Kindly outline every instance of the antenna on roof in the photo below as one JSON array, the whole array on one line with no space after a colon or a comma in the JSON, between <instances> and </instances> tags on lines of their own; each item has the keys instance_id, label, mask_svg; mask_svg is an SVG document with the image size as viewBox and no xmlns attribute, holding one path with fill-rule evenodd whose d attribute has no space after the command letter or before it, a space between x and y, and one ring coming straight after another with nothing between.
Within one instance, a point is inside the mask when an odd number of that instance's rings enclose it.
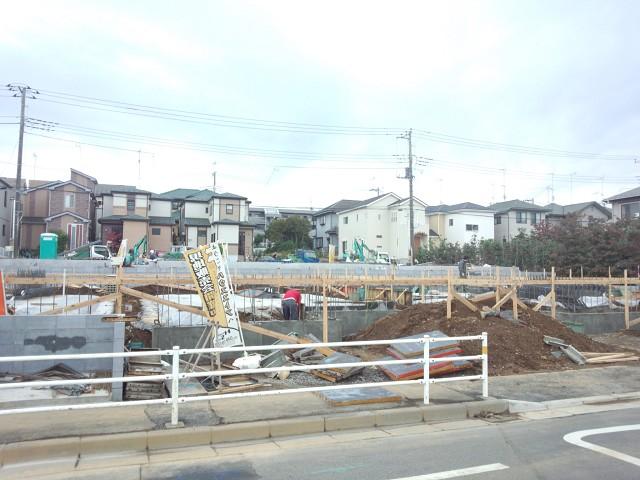
<instances>
[{"instance_id":1,"label":"antenna on roof","mask_svg":"<svg viewBox=\"0 0 640 480\"><path fill-rule=\"evenodd\" d=\"M212 190L214 193L215 195L216 191L216 163L214 160L212 163L212 177L213 181L212 186Z\"/></svg>"}]
</instances>

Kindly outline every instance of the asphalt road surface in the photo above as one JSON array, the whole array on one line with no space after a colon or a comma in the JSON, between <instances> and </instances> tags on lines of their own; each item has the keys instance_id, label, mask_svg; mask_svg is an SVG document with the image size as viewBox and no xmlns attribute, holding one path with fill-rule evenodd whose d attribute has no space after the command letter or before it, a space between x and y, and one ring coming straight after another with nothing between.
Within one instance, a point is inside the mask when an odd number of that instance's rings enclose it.
<instances>
[{"instance_id":1,"label":"asphalt road surface","mask_svg":"<svg viewBox=\"0 0 640 480\"><path fill-rule=\"evenodd\" d=\"M390 480L429 480L454 478L495 480L508 479L577 479L635 480L640 478L640 409L634 408L586 415L531 421L519 421L478 426L478 421L461 423L459 429L432 432L425 426L384 429L393 434L379 438L359 439L357 433L343 432L354 437L354 441L338 442L329 435L294 438L275 443L269 442L252 446L243 445L237 452L199 460L170 461L138 467L133 478L161 480L168 479L199 480L302 479L314 480L343 479ZM113 471L85 471L82 478L126 478Z\"/></svg>"}]
</instances>

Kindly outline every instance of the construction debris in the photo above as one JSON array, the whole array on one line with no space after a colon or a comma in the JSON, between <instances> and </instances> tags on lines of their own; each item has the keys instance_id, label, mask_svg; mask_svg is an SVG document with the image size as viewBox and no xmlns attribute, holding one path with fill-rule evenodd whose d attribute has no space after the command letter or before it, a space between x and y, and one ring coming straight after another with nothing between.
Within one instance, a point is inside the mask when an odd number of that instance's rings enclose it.
<instances>
[{"instance_id":1,"label":"construction debris","mask_svg":"<svg viewBox=\"0 0 640 480\"><path fill-rule=\"evenodd\" d=\"M362 372L364 367L353 367L349 368L338 368L332 369L312 370L311 373L319 377L332 382L339 382ZM336 352L322 360L317 364L325 365L347 363L356 363L361 361L360 358L344 353Z\"/></svg>"},{"instance_id":2,"label":"construction debris","mask_svg":"<svg viewBox=\"0 0 640 480\"><path fill-rule=\"evenodd\" d=\"M157 380L153 381L144 381L140 382L134 381L130 381L125 384L124 397L125 400L144 400L162 398L167 396L163 380ZM165 373L166 369L162 362L160 354L156 355L139 357L129 357L127 364L127 376L138 376L159 375Z\"/></svg>"},{"instance_id":3,"label":"construction debris","mask_svg":"<svg viewBox=\"0 0 640 480\"><path fill-rule=\"evenodd\" d=\"M58 363L53 366L32 374L27 374L14 377L14 381L22 382L33 381L73 380L90 378L86 375L79 372L63 363ZM70 396L79 396L85 393L90 393L94 391L93 385L89 384L81 384L79 385L73 385L65 386L57 385L49 387L58 393Z\"/></svg>"}]
</instances>

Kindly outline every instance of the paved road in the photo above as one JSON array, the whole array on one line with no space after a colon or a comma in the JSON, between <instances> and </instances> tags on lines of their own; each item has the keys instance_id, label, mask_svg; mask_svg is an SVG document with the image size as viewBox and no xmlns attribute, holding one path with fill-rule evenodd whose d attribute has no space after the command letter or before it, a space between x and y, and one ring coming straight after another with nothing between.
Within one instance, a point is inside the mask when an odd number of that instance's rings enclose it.
<instances>
[{"instance_id":1,"label":"paved road","mask_svg":"<svg viewBox=\"0 0 640 480\"><path fill-rule=\"evenodd\" d=\"M489 424L475 420L439 426L444 430L437 431L434 426L396 427L377 433L379 438L371 438L374 432L346 432L333 436L325 435L230 447L226 451L219 449L217 457L172 461L169 456L155 464L153 456L149 465L108 472L87 470L80 478L155 479L210 480L295 479L322 480L339 479L394 480L431 480L443 478L459 478L483 480L574 479L578 480L595 479L619 480L640 478L640 407L630 409L552 419ZM586 432L592 436L583 437L582 431L604 428L610 430ZM626 431L617 431L617 427L630 425ZM593 450L601 447L608 449L603 453ZM575 443L590 442L582 446Z\"/></svg>"}]
</instances>

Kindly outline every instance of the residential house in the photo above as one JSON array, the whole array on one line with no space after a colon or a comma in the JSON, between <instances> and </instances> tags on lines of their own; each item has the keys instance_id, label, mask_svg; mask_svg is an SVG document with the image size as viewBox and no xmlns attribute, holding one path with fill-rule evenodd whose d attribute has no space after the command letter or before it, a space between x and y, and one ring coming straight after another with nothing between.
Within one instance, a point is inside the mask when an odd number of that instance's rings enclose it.
<instances>
[{"instance_id":1,"label":"residential house","mask_svg":"<svg viewBox=\"0 0 640 480\"><path fill-rule=\"evenodd\" d=\"M10 245L11 245L13 228L13 204L15 196L15 179L0 177L0 249Z\"/></svg>"},{"instance_id":2,"label":"residential house","mask_svg":"<svg viewBox=\"0 0 640 480\"><path fill-rule=\"evenodd\" d=\"M354 240L363 240L368 247L373 250L387 252L401 262L405 262L410 258L411 248L415 251L419 248L422 239L426 237L427 227L425 211L427 204L414 197L414 240L410 243L409 214L409 199L400 197L393 193L388 193L362 201L351 207L337 212L339 227L339 255L352 252Z\"/></svg>"},{"instance_id":3,"label":"residential house","mask_svg":"<svg viewBox=\"0 0 640 480\"><path fill-rule=\"evenodd\" d=\"M520 200L511 200L490 205L489 208L495 211L494 218L494 239L500 241L509 241L520 233L530 234L535 228L539 224L544 221L551 209Z\"/></svg>"},{"instance_id":4,"label":"residential house","mask_svg":"<svg viewBox=\"0 0 640 480\"><path fill-rule=\"evenodd\" d=\"M604 200L606 202L610 204L612 208L612 215L614 221L640 218L640 187L635 188L627 191L610 197Z\"/></svg>"},{"instance_id":5,"label":"residential house","mask_svg":"<svg viewBox=\"0 0 640 480\"><path fill-rule=\"evenodd\" d=\"M338 212L352 208L360 204L360 200L351 200L343 199L317 212L312 215L312 222L314 226L313 245L314 249L320 250L326 255L328 251L329 245L339 246L339 231Z\"/></svg>"},{"instance_id":6,"label":"residential house","mask_svg":"<svg viewBox=\"0 0 640 480\"><path fill-rule=\"evenodd\" d=\"M436 233L440 239L447 242L463 244L471 242L474 238L478 240L494 238L494 210L471 202L466 202L453 205L440 205L426 208L430 229Z\"/></svg>"},{"instance_id":7,"label":"residential house","mask_svg":"<svg viewBox=\"0 0 640 480\"><path fill-rule=\"evenodd\" d=\"M582 225L587 225L595 220L607 222L612 219L612 214L611 210L599 204L598 202L593 201L567 205L563 206L552 202L544 207L550 210L546 216L546 222L551 225L556 225L560 223L562 219L569 215L575 215Z\"/></svg>"},{"instance_id":8,"label":"residential house","mask_svg":"<svg viewBox=\"0 0 640 480\"><path fill-rule=\"evenodd\" d=\"M309 234L312 239L314 238L313 223L313 219L314 211L310 209L288 209L277 207L249 207L249 223L254 227L254 238L258 235L266 236L266 232L273 220L278 219L285 219L291 217L299 217L307 219L312 227ZM262 245L267 246L266 240Z\"/></svg>"},{"instance_id":9,"label":"residential house","mask_svg":"<svg viewBox=\"0 0 640 480\"><path fill-rule=\"evenodd\" d=\"M31 180L22 197L21 240L21 249L38 250L40 233L62 231L68 235L68 243L64 248L75 248L89 242L94 209L93 198L93 191L96 181L93 177L72 169L70 181L45 181Z\"/></svg>"},{"instance_id":10,"label":"residential house","mask_svg":"<svg viewBox=\"0 0 640 480\"><path fill-rule=\"evenodd\" d=\"M252 256L253 228L249 221L249 202L246 197L230 193L215 193L210 190L176 189L159 195L158 198L171 201L172 207L172 216L178 219L179 227L178 239L181 243L190 247L194 247L214 241L221 241L228 245L230 260L246 260Z\"/></svg>"}]
</instances>

